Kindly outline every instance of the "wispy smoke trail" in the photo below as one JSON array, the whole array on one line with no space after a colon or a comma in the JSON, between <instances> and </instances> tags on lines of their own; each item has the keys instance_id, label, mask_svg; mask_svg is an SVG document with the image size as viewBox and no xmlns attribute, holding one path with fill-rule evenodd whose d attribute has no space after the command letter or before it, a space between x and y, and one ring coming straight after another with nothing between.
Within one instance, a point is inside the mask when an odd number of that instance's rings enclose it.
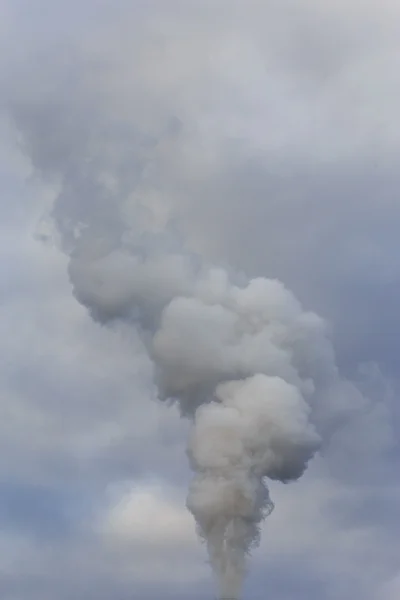
<instances>
[{"instance_id":1,"label":"wispy smoke trail","mask_svg":"<svg viewBox=\"0 0 400 600\"><path fill-rule=\"evenodd\" d=\"M186 502L197 523L199 534L205 540L221 597L240 598L246 556L259 540L261 521L273 510L267 487L267 478L287 482L300 477L320 445L329 426L351 407L352 386L339 378L324 322L313 313L305 312L294 296L279 281L262 278L247 280L241 275L208 265L201 257L190 253L176 227L173 211L163 215L163 162L168 165L168 148L175 152L182 138L185 149L189 141L177 119L166 118L159 135L152 135L103 113L78 85L69 90L70 79L44 73L44 81L33 81L29 88L15 86L7 104L23 136L24 146L37 170L59 187L53 211L64 249L70 256L69 273L75 296L101 324L119 321L139 329L154 363L160 399L178 401L182 414L194 421L187 452L194 475Z\"/></svg>"}]
</instances>

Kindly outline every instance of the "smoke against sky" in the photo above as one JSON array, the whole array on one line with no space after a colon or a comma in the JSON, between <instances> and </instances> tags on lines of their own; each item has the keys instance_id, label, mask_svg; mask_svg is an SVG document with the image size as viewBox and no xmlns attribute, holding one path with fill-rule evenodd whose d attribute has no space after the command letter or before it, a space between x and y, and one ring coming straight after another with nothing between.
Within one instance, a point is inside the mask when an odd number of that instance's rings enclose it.
<instances>
[{"instance_id":1,"label":"smoke against sky","mask_svg":"<svg viewBox=\"0 0 400 600\"><path fill-rule=\"evenodd\" d=\"M391 390L397 387L397 178L394 159L397 149L396 6L388 1L382 9L372 0L361 9L339 3L253 2L82 3L45 3L34 15L22 1L3 8L9 32L4 35L1 71L5 140L5 266L7 274L4 351L10 358L6 381L7 413L21 441L18 453L13 449L13 433L6 438L6 452L16 452L12 474L4 464L4 485L45 485L68 535L59 533L58 560L65 578L76 566L63 548L73 548L76 562L87 553L73 589L50 577L46 543L34 537L25 539L23 522L10 539L17 561L37 554L28 574L9 566L6 594L33 598L61 585L69 597L99 597L95 573L102 570L103 592L121 598L157 594L156 579L176 590L168 562L185 547L187 583L204 591L208 577L193 537L175 532L191 530L183 509L187 474L184 447L188 431L177 410L155 402L156 395L178 398L182 414L196 416L188 453L196 474L187 499L218 571L227 559L241 572L244 553L258 538L258 525L271 504L261 476L284 480L299 477L322 440L322 451L302 480L282 489L272 483L271 496L277 508L269 518L261 547L252 560L251 594L262 597L264 586L272 586L275 597L290 597L288 572L299 597L350 598L361 593L371 599L396 585L396 524L398 488L392 461L396 459L396 409ZM132 515L147 498L176 528L161 530L147 542ZM24 428L39 435L41 442L33 455ZM257 557L268 557L270 571L260 580ZM271 392L271 405L265 415L259 392ZM39 574L40 585L28 593L25 582ZM221 531L228 532L229 544L221 554ZM125 478L137 482L127 490L117 488ZM269 438L271 413L279 434ZM165 480L161 488L148 485L152 478ZM109 501L105 489L111 484L117 486ZM73 503L65 493L68 488L77 490ZM72 297L72 293L89 311L91 320ZM176 496L169 498L168 485L176 486ZM226 502L226 492L242 502ZM380 368L359 364L374 360ZM293 527L300 542L289 535Z\"/></svg>"}]
</instances>

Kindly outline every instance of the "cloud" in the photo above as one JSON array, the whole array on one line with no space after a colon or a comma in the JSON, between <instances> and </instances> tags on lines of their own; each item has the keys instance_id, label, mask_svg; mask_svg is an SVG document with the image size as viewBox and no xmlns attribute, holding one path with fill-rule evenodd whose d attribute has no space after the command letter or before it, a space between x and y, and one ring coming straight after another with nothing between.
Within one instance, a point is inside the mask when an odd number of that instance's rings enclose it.
<instances>
[{"instance_id":1,"label":"cloud","mask_svg":"<svg viewBox=\"0 0 400 600\"><path fill-rule=\"evenodd\" d=\"M396 577L391 580L391 581L384 585L382 590L381 591L381 597L385 600L395 600L398 596L400 589L400 577L396 575Z\"/></svg>"},{"instance_id":2,"label":"cloud","mask_svg":"<svg viewBox=\"0 0 400 600\"><path fill-rule=\"evenodd\" d=\"M193 520L185 508L184 494L179 493L165 485L150 484L126 484L120 492L114 489L109 496L113 499L99 515L94 524L94 529L99 537L105 557L118 557L118 569L132 582L132 586L141 582L152 585L159 584L170 586L183 586L204 584L210 578L203 551L199 547Z\"/></svg>"},{"instance_id":3,"label":"cloud","mask_svg":"<svg viewBox=\"0 0 400 600\"><path fill-rule=\"evenodd\" d=\"M193 546L196 539L193 520L183 507L179 508L166 497L166 490L155 487L151 488L137 488L133 486L132 490L127 490L115 505L111 506L104 516L100 529L105 535L129 544L130 542L145 545L169 546L184 545Z\"/></svg>"}]
</instances>

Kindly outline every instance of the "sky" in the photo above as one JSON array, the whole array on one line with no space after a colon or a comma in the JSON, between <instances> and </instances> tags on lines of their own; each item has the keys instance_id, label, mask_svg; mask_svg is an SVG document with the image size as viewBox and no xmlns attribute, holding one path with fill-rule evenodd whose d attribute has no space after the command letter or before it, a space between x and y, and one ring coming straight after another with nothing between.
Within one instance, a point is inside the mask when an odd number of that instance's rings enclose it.
<instances>
[{"instance_id":1,"label":"sky","mask_svg":"<svg viewBox=\"0 0 400 600\"><path fill-rule=\"evenodd\" d=\"M106 253L122 235L128 238L140 231L164 230L180 240L190 252L242 275L280 279L308 310L316 311L327 322L341 373L368 399L365 408L347 416L297 483L269 485L275 508L263 526L261 544L250 557L243 599L305 600L393 600L400 595L400 489L399 460L400 315L399 176L397 166L400 142L399 5L393 0L336 1L298 0L36 0L3 0L0 5L0 351L0 573L0 596L5 600L140 600L213 598L214 588L204 546L198 541L193 518L184 505L191 475L185 451L190 422L180 417L178 407L158 400L154 369L140 330L121 322L104 324L80 303L72 280L70 256L76 253L77 228L88 225L98 234L89 251Z\"/></svg>"}]
</instances>

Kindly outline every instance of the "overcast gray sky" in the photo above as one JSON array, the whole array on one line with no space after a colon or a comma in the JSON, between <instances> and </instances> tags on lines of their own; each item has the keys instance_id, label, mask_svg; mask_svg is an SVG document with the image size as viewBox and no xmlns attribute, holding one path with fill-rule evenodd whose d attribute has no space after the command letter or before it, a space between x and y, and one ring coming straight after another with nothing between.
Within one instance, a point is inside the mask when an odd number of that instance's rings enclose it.
<instances>
[{"instance_id":1,"label":"overcast gray sky","mask_svg":"<svg viewBox=\"0 0 400 600\"><path fill-rule=\"evenodd\" d=\"M400 487L399 462L400 312L400 174L397 163L400 149L400 6L393 0L278 0L80 0L3 0L0 6L0 289L0 387L0 595L4 600L210 598L214 591L203 545L197 541L193 519L184 506L190 473L184 452L189 423L180 419L177 409L158 402L152 365L137 329L121 325L102 327L75 299L68 275L68 254L74 251L76 227L90 225L107 249L141 229L169 226L189 249L208 260L251 276L279 278L307 308L317 312L328 321L339 367L368 398L368 409L345 422L299 482L285 486L274 482L270 489L276 508L264 525L262 543L250 560L244 598L284 600L354 600L397 600L400 593Z\"/></svg>"}]
</instances>

